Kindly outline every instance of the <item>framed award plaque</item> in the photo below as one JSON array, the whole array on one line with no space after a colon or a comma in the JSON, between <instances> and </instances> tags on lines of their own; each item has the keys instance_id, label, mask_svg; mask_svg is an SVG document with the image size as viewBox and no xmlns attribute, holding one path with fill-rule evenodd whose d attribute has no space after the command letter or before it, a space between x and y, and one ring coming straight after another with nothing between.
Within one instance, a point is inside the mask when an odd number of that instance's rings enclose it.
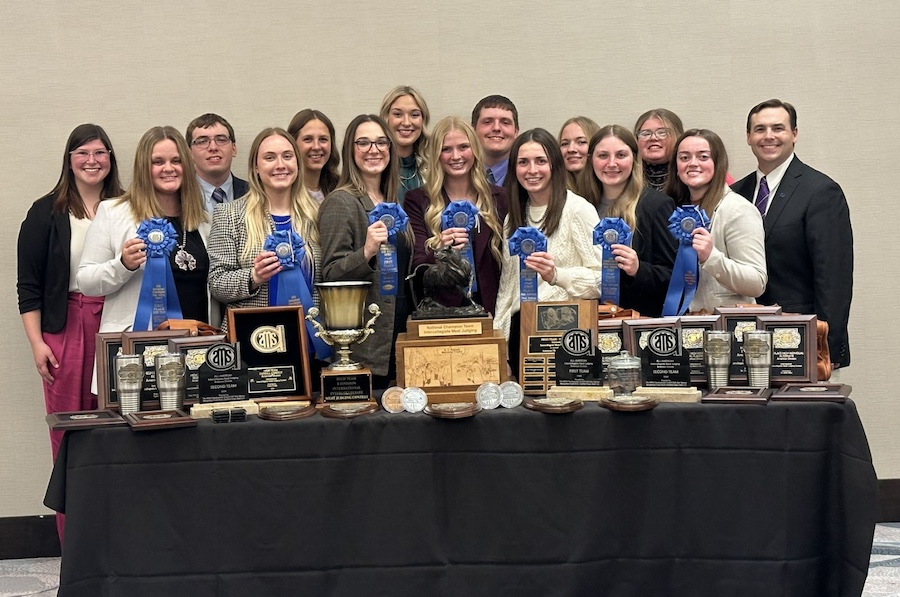
<instances>
[{"instance_id":1,"label":"framed award plaque","mask_svg":"<svg viewBox=\"0 0 900 597\"><path fill-rule=\"evenodd\" d=\"M122 332L105 332L96 334L95 341L95 361L98 392L98 410L110 409L118 411L119 405L116 387L115 372L113 366L115 357L119 354L123 354L122 345Z\"/></svg>"},{"instance_id":2,"label":"framed award plaque","mask_svg":"<svg viewBox=\"0 0 900 597\"><path fill-rule=\"evenodd\" d=\"M817 382L817 315L782 315L780 316L757 316L757 329L771 331L773 335L773 358L770 376L771 384Z\"/></svg>"},{"instance_id":3,"label":"framed award plaque","mask_svg":"<svg viewBox=\"0 0 900 597\"><path fill-rule=\"evenodd\" d=\"M303 307L297 306L228 309L228 342L240 342L241 357L247 366L248 398L253 400L268 399L310 400L312 395L308 344Z\"/></svg>"},{"instance_id":4,"label":"framed award plaque","mask_svg":"<svg viewBox=\"0 0 900 597\"><path fill-rule=\"evenodd\" d=\"M176 338L168 340L168 348L170 353L179 353L184 356L185 366L185 390L184 405L192 405L200 402L200 367L206 360L206 353L211 346L225 341L225 335L204 336Z\"/></svg>"},{"instance_id":5,"label":"framed award plaque","mask_svg":"<svg viewBox=\"0 0 900 597\"><path fill-rule=\"evenodd\" d=\"M717 307L714 312L720 316L719 329L732 333L732 362L729 373L729 383L742 382L747 382L748 378L743 355L743 332L757 329L757 317L770 315L781 315L782 311L780 306L770 306L752 305L745 307Z\"/></svg>"},{"instance_id":6,"label":"framed award plaque","mask_svg":"<svg viewBox=\"0 0 900 597\"><path fill-rule=\"evenodd\" d=\"M597 329L597 300L579 300L555 302L521 302L521 323L519 380L525 395L544 396L550 386L554 385L556 380L555 357L557 349L561 346L562 336L568 331L577 329L592 330Z\"/></svg>"},{"instance_id":7,"label":"framed award plaque","mask_svg":"<svg viewBox=\"0 0 900 597\"><path fill-rule=\"evenodd\" d=\"M168 339L182 337L188 337L191 332L187 329L182 330L163 330L135 332L131 331L122 333L122 349L124 354L135 354L143 356L144 366L144 380L141 395L141 410L150 410L159 408L159 393L156 385L155 368L155 357L160 354L168 353Z\"/></svg>"},{"instance_id":8,"label":"framed award plaque","mask_svg":"<svg viewBox=\"0 0 900 597\"><path fill-rule=\"evenodd\" d=\"M681 334L680 317L664 317L624 321L623 327L626 350L641 360L641 365L644 387L689 387L691 378L688 355L683 349L683 344Z\"/></svg>"},{"instance_id":9,"label":"framed award plaque","mask_svg":"<svg viewBox=\"0 0 900 597\"><path fill-rule=\"evenodd\" d=\"M610 359L617 356L624 348L624 338L623 323L624 319L603 319L598 322L597 339L597 348L600 353L603 373L605 378Z\"/></svg>"},{"instance_id":10,"label":"framed award plaque","mask_svg":"<svg viewBox=\"0 0 900 597\"><path fill-rule=\"evenodd\" d=\"M697 315L695 316L681 316L680 321L683 352L687 352L690 370L690 382L697 387L707 387L706 366L704 362L703 345L704 331L711 330L718 330L720 315Z\"/></svg>"}]
</instances>

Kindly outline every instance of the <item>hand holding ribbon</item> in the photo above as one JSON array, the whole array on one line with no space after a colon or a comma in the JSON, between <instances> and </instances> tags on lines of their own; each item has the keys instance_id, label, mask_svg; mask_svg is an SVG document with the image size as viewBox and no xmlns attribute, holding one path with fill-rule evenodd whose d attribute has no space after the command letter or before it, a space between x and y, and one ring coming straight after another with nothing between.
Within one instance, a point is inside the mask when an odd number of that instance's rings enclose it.
<instances>
[{"instance_id":1,"label":"hand holding ribbon","mask_svg":"<svg viewBox=\"0 0 900 597\"><path fill-rule=\"evenodd\" d=\"M462 257L470 264L472 272L470 287L470 291L477 291L477 277L474 259L472 236L472 231L478 223L479 209L468 200L459 200L450 202L443 212L441 218L442 230L455 229L464 229L468 237L468 241L460 250Z\"/></svg>"},{"instance_id":2,"label":"hand holding ribbon","mask_svg":"<svg viewBox=\"0 0 900 597\"><path fill-rule=\"evenodd\" d=\"M633 234L629 225L621 218L603 218L595 227L593 233L593 244L601 246L603 253L600 288L601 294L600 299L602 303L611 303L619 306L620 298L620 268L616 259L617 255L612 245L621 245L630 246Z\"/></svg>"},{"instance_id":3,"label":"hand holding ribbon","mask_svg":"<svg viewBox=\"0 0 900 597\"><path fill-rule=\"evenodd\" d=\"M134 322L132 328L135 332L153 330L166 319L182 319L182 313L168 256L177 245L177 234L171 223L164 218L152 218L141 223L137 230L137 236L146 246L146 262Z\"/></svg>"},{"instance_id":4,"label":"hand holding ribbon","mask_svg":"<svg viewBox=\"0 0 900 597\"><path fill-rule=\"evenodd\" d=\"M383 223L387 231L387 243L382 243L379 249L380 295L396 295L399 282L397 257L396 252L397 235L405 230L408 224L408 216L399 204L391 202L384 202L377 205L369 214L370 227L377 222Z\"/></svg>"},{"instance_id":5,"label":"hand holding ribbon","mask_svg":"<svg viewBox=\"0 0 900 597\"><path fill-rule=\"evenodd\" d=\"M692 205L687 205L682 207L676 207L669 219L669 231L676 239L679 245L667 294L662 313L663 316L680 316L687 312L696 290L699 278L699 266L697 253L693 246L693 231L698 228L709 228L709 219L704 211Z\"/></svg>"},{"instance_id":6,"label":"hand holding ribbon","mask_svg":"<svg viewBox=\"0 0 900 597\"><path fill-rule=\"evenodd\" d=\"M529 227L519 227L508 240L510 255L519 257L520 269L520 302L536 302L538 298L538 291L537 272L527 267L525 260L531 253L546 252L548 245L548 241L545 235L537 228Z\"/></svg>"}]
</instances>

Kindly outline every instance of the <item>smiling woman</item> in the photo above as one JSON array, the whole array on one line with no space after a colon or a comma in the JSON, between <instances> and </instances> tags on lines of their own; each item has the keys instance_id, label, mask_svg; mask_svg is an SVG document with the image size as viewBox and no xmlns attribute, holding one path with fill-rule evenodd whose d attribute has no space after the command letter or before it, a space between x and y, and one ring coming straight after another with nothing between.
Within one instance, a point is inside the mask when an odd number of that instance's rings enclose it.
<instances>
[{"instance_id":1,"label":"smiling woman","mask_svg":"<svg viewBox=\"0 0 900 597\"><path fill-rule=\"evenodd\" d=\"M584 169L588 162L588 145L591 138L600 128L598 124L589 118L582 116L578 116L569 119L562 125L558 138L560 150L562 154L567 172L567 187L577 194L584 195L579 186L579 179L578 174Z\"/></svg>"},{"instance_id":2,"label":"smiling woman","mask_svg":"<svg viewBox=\"0 0 900 597\"><path fill-rule=\"evenodd\" d=\"M426 171L424 160L424 152L428 142L428 133L426 129L430 119L430 113L424 98L415 88L408 86L398 86L390 91L385 97L381 105L380 116L386 123L395 143L399 161L399 169L400 185L398 189L397 200L402 204L408 191L419 187L424 183Z\"/></svg>"},{"instance_id":3,"label":"smiling woman","mask_svg":"<svg viewBox=\"0 0 900 597\"><path fill-rule=\"evenodd\" d=\"M336 188L339 177L340 154L334 149L335 130L331 120L322 112L312 109L304 109L297 113L290 122L287 130L296 140L301 156L304 186L311 197L319 203Z\"/></svg>"}]
</instances>

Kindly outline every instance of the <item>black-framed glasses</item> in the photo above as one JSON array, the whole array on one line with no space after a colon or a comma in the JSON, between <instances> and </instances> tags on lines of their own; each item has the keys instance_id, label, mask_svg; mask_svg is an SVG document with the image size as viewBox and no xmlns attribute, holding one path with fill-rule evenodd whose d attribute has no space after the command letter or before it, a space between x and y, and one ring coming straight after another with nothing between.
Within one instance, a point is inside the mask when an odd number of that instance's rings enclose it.
<instances>
[{"instance_id":1,"label":"black-framed glasses","mask_svg":"<svg viewBox=\"0 0 900 597\"><path fill-rule=\"evenodd\" d=\"M669 134L669 129L665 128L659 128L661 129L651 130L647 129L639 131L638 138L646 140L655 137L661 140L667 138Z\"/></svg>"},{"instance_id":2,"label":"black-framed glasses","mask_svg":"<svg viewBox=\"0 0 900 597\"><path fill-rule=\"evenodd\" d=\"M212 137L203 136L195 138L191 143L192 146L197 147L207 147L212 141L218 146L223 146L232 142L231 138L226 135L216 135Z\"/></svg>"},{"instance_id":3,"label":"black-framed glasses","mask_svg":"<svg viewBox=\"0 0 900 597\"><path fill-rule=\"evenodd\" d=\"M374 140L366 138L361 138L354 141L354 143L361 152L368 152L373 145L379 150L386 150L390 145L390 140L384 137L382 137Z\"/></svg>"}]
</instances>

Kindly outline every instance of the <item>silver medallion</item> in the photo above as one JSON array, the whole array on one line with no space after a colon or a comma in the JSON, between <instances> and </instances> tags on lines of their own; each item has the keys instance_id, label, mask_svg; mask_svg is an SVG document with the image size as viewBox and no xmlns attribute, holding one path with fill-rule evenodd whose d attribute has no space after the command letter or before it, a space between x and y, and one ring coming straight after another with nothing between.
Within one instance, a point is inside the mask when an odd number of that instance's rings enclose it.
<instances>
[{"instance_id":1,"label":"silver medallion","mask_svg":"<svg viewBox=\"0 0 900 597\"><path fill-rule=\"evenodd\" d=\"M427 395L423 389L416 387L409 387L404 389L401 395L401 402L405 411L412 413L418 413L424 410L428 403Z\"/></svg>"},{"instance_id":2,"label":"silver medallion","mask_svg":"<svg viewBox=\"0 0 900 597\"><path fill-rule=\"evenodd\" d=\"M455 213L453 217L453 223L455 227L463 228L467 227L469 222L469 218L467 214L461 211Z\"/></svg>"},{"instance_id":3,"label":"silver medallion","mask_svg":"<svg viewBox=\"0 0 900 597\"><path fill-rule=\"evenodd\" d=\"M522 404L524 395L522 387L516 381L508 381L500 384L501 400L501 405L505 408L514 408Z\"/></svg>"},{"instance_id":4,"label":"silver medallion","mask_svg":"<svg viewBox=\"0 0 900 597\"><path fill-rule=\"evenodd\" d=\"M529 255L535 251L536 247L535 241L531 239L524 239L521 243L520 247L521 251L524 255Z\"/></svg>"},{"instance_id":5,"label":"silver medallion","mask_svg":"<svg viewBox=\"0 0 900 597\"><path fill-rule=\"evenodd\" d=\"M388 230L392 230L395 224L395 219L392 215L388 214L383 214L379 220L384 223Z\"/></svg>"},{"instance_id":6,"label":"silver medallion","mask_svg":"<svg viewBox=\"0 0 900 597\"><path fill-rule=\"evenodd\" d=\"M491 382L485 382L480 385L476 392L476 398L479 405L485 409L494 409L501 405L501 392L500 387L498 384Z\"/></svg>"}]
</instances>

